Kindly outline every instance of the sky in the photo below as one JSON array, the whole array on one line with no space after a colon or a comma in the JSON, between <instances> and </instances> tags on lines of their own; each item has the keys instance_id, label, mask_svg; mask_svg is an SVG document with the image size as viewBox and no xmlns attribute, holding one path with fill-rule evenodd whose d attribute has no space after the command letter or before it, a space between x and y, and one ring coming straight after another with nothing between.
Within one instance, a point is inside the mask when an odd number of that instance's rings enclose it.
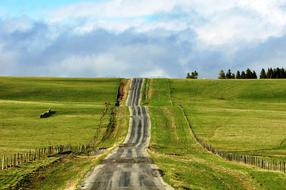
<instances>
[{"instance_id":1,"label":"sky","mask_svg":"<svg viewBox=\"0 0 286 190\"><path fill-rule=\"evenodd\" d=\"M0 0L0 76L48 76L71 77L169 77L180 78L185 77L187 72L198 71L200 78L216 78L221 69L244 70L248 68L258 71L262 68L275 67L286 67L286 0L154 0L144 0L138 1L128 0Z\"/></svg>"}]
</instances>

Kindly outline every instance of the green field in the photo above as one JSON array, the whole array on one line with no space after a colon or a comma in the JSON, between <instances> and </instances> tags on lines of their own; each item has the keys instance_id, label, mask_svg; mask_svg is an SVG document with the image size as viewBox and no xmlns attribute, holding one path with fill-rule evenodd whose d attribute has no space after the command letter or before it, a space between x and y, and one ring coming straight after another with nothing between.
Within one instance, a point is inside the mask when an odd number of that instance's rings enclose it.
<instances>
[{"instance_id":1,"label":"green field","mask_svg":"<svg viewBox=\"0 0 286 190\"><path fill-rule=\"evenodd\" d=\"M152 124L152 135L149 150L151 156L159 167L164 173L164 179L176 189L278 189L286 189L286 175L280 172L266 171L256 167L234 162L230 162L208 152L197 143L183 114L184 109L195 133L206 142L219 150L286 160L286 80L211 80L147 79L143 87L142 103L149 107ZM107 125L110 120L110 108L101 123L99 121L105 109L106 102L114 105L119 84L121 79L81 79L0 77L0 154L12 154L16 152L24 152L34 148L63 144L85 144L93 140L101 147L111 147L123 141L127 133L129 117L128 107L123 106L116 108L116 127L113 131L106 133ZM74 189L89 169L98 163L108 152L100 156L72 155L59 160L55 158L45 159L10 170L0 172L0 189L13 186L32 173L37 174L28 185L28 189ZM40 119L39 115L50 107L58 112L48 119ZM41 167L46 168L36 172Z\"/></svg>"},{"instance_id":2,"label":"green field","mask_svg":"<svg viewBox=\"0 0 286 190\"><path fill-rule=\"evenodd\" d=\"M286 159L286 80L237 80L194 81L175 80L171 82L172 99L175 105L181 104L187 111L192 122L193 127L196 133L209 143L219 149L230 151L247 151L247 153L280 157Z\"/></svg>"},{"instance_id":3,"label":"green field","mask_svg":"<svg viewBox=\"0 0 286 190\"><path fill-rule=\"evenodd\" d=\"M99 120L105 107L105 102L110 102L113 106L116 99L116 95L120 79L69 79L55 78L51 79L47 78L6 78L0 78L0 119L1 117L0 128L1 137L0 142L0 154L24 151L28 151L29 149L51 145L66 144L74 144L74 145L87 143L95 133L95 129L99 126ZM49 108L51 108L57 111L55 115L47 119L40 119L38 116ZM109 120L108 113L103 122L104 126Z\"/></svg>"},{"instance_id":4,"label":"green field","mask_svg":"<svg viewBox=\"0 0 286 190\"><path fill-rule=\"evenodd\" d=\"M0 155L9 155L19 152L25 152L35 148L46 147L50 145L65 145L69 144L73 145L86 144L92 141L103 147L110 147L123 140L126 135L127 131L129 115L127 107L120 107L116 109L116 128L111 132L106 134L107 128L110 118L111 109L114 105L116 100L117 92L121 79L76 79L54 78L0 77L0 132L1 136L0 141ZM80 162L75 158L66 162L60 163L58 167L49 169L55 171L50 174L65 183L65 180L80 177L95 163L96 158L86 158ZM32 164L27 164L12 170L0 172L0 189L15 184L28 174L40 167L44 167L55 159L46 159L48 160L38 161ZM56 110L56 114L46 119L39 119L40 114L49 108ZM55 185L62 186L66 184L54 184L50 181L45 181L38 186L49 189L49 185ZM68 164L73 172L66 172L57 169ZM106 107L104 103L110 103L110 107L100 123L100 120Z\"/></svg>"},{"instance_id":5,"label":"green field","mask_svg":"<svg viewBox=\"0 0 286 190\"><path fill-rule=\"evenodd\" d=\"M178 189L190 188L195 189L283 189L286 185L286 177L283 173L266 171L255 167L233 162L226 161L207 152L194 140L179 104L187 111L188 116L197 135L213 146L224 151L237 152L274 157L285 160L286 154L285 147L283 143L286 136L286 81L280 80L267 81L261 80L184 80L155 79L149 82L148 98L142 101L149 103L152 122L152 134L150 152L156 163L165 173L165 180Z\"/></svg>"}]
</instances>

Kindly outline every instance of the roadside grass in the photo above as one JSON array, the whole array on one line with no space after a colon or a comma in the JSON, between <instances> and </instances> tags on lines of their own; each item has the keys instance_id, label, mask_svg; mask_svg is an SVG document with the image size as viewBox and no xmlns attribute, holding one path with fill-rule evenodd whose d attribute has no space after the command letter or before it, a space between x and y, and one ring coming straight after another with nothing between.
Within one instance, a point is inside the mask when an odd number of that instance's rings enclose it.
<instances>
[{"instance_id":1,"label":"roadside grass","mask_svg":"<svg viewBox=\"0 0 286 190\"><path fill-rule=\"evenodd\" d=\"M165 172L164 179L177 189L283 189L286 185L286 177L283 173L266 171L257 168L234 162L226 161L204 150L194 139L178 105L183 105L188 114L188 116L197 135L201 137L213 146L222 150L233 151L247 151L246 154L253 154L265 156L273 156L281 158L285 158L285 150L280 144L286 136L285 131L285 99L284 95L286 86L282 80L266 81L240 81L183 80L153 79L150 83L151 96L148 97L152 123L152 136L149 151L156 164ZM272 88L268 91L263 88ZM165 89L170 85L170 89ZM275 88L279 88L276 92ZM271 96L267 94L271 92ZM264 97L268 97L269 101Z\"/></svg>"},{"instance_id":2,"label":"roadside grass","mask_svg":"<svg viewBox=\"0 0 286 190\"><path fill-rule=\"evenodd\" d=\"M207 142L217 148L223 150L233 152L247 152L247 154L252 154L273 157L278 157L286 160L286 80L196 80L171 80L172 101L177 105L182 105L187 112L195 132Z\"/></svg>"},{"instance_id":3,"label":"roadside grass","mask_svg":"<svg viewBox=\"0 0 286 190\"><path fill-rule=\"evenodd\" d=\"M108 155L114 147L118 146L119 144L123 142L128 132L129 122L129 111L127 107L124 106L116 108L115 124L113 129L111 131L106 129L104 133L100 136L100 140L97 145L101 147L108 149L102 153L98 155L84 156L75 156L75 155L63 158L62 161L48 168L41 172L37 173L36 178L32 178L32 180L25 189L49 190L50 189L77 189L81 181L90 170L95 166L101 162L104 157Z\"/></svg>"},{"instance_id":4,"label":"roadside grass","mask_svg":"<svg viewBox=\"0 0 286 190\"><path fill-rule=\"evenodd\" d=\"M39 190L62 189L77 189L80 185L81 181L92 168L100 163L104 157L108 155L112 149L114 147L123 142L128 131L129 116L127 107L119 107L117 111L116 120L116 126L112 132L110 133L108 138L102 140L98 146L108 148L108 150L101 154L97 155L92 155L88 156L80 155L79 156L73 155L66 157L62 158L60 162L53 164L41 171L37 172L35 176L30 179L31 181L22 189L35 189Z\"/></svg>"},{"instance_id":5,"label":"roadside grass","mask_svg":"<svg viewBox=\"0 0 286 190\"><path fill-rule=\"evenodd\" d=\"M152 130L151 143L149 148L149 152L152 158L159 167L165 174L163 177L165 181L171 185L176 189L283 189L286 185L286 175L278 172L271 172L239 163L226 161L204 150L194 139L180 109L181 108L168 106L160 107L154 107L149 108L151 114L152 124Z\"/></svg>"},{"instance_id":6,"label":"roadside grass","mask_svg":"<svg viewBox=\"0 0 286 190\"><path fill-rule=\"evenodd\" d=\"M68 144L76 145L89 143L91 141L100 147L109 148L119 143L123 140L127 133L129 118L128 109L124 107L113 108L116 113L114 125L109 125L111 118L111 111L114 105L119 84L121 79L76 79L54 78L0 77L0 132L1 136L0 141L0 155L4 154L8 155L18 152L25 152L35 148L44 147L51 145ZM100 160L98 156L85 157L72 156L74 157L65 158L56 164L52 164L48 169L44 169L36 184L32 180L32 185L39 185L35 188L52 189L63 188L67 185L77 185L81 177ZM24 165L14 169L5 170L0 172L0 189L10 189L20 182L22 183L23 176L26 177L32 173L39 174L39 168L45 168L57 158L49 158ZM39 119L40 114L49 108L56 110L56 114L46 119ZM106 107L104 103L110 103L110 108L101 121L100 120Z\"/></svg>"},{"instance_id":7,"label":"roadside grass","mask_svg":"<svg viewBox=\"0 0 286 190\"><path fill-rule=\"evenodd\" d=\"M30 174L37 171L39 168L43 168L46 167L57 160L59 158L46 158L48 159L39 160L32 163L24 164L16 168L8 170L0 171L0 189L20 189L20 187L18 186L22 185L23 181L24 181L29 178Z\"/></svg>"}]
</instances>

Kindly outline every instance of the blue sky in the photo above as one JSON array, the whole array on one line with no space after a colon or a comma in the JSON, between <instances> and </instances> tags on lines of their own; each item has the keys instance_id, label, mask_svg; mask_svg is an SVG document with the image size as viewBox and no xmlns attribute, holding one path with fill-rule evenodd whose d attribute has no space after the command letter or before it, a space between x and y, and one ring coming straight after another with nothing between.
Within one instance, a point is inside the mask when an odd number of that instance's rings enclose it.
<instances>
[{"instance_id":1,"label":"blue sky","mask_svg":"<svg viewBox=\"0 0 286 190\"><path fill-rule=\"evenodd\" d=\"M0 4L1 10L5 13L1 15L7 17L20 17L24 16L35 19L44 19L44 15L49 11L56 8L70 4L75 3L84 2L80 0L27 0L0 0Z\"/></svg>"},{"instance_id":2,"label":"blue sky","mask_svg":"<svg viewBox=\"0 0 286 190\"><path fill-rule=\"evenodd\" d=\"M229 69L236 70L249 68L259 70L263 67L286 67L285 59L286 41L286 0L179 0L144 0L140 1L128 0L105 0L94 1L64 0L51 1L43 0L0 0L0 75L22 75L45 76L130 77L136 76L147 77L184 77L188 71L198 70L201 77L216 78L220 69Z\"/></svg>"}]
</instances>

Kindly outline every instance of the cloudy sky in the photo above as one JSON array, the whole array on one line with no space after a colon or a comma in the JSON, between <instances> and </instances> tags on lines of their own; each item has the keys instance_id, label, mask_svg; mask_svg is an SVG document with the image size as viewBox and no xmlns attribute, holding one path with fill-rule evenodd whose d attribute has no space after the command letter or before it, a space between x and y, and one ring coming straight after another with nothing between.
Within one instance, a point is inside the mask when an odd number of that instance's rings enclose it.
<instances>
[{"instance_id":1,"label":"cloudy sky","mask_svg":"<svg viewBox=\"0 0 286 190\"><path fill-rule=\"evenodd\" d=\"M201 77L216 78L220 69L230 69L234 70L250 68L257 70L263 67L286 67L286 0L142 0L138 1L132 0L56 0L52 1L44 0L0 0L0 75L38 76L109 77L184 77L188 71L198 70Z\"/></svg>"}]
</instances>

